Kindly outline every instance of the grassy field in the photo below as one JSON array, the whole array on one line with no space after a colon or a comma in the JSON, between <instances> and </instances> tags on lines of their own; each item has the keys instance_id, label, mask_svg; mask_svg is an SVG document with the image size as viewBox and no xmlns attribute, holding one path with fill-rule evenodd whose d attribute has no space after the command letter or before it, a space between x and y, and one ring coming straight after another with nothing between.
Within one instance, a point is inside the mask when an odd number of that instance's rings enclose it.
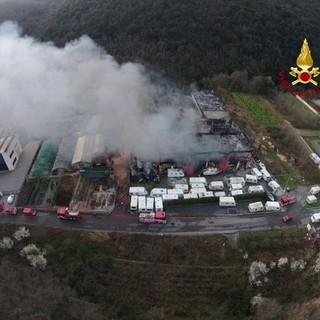
<instances>
[{"instance_id":1,"label":"grassy field","mask_svg":"<svg viewBox=\"0 0 320 320\"><path fill-rule=\"evenodd\" d=\"M5 284L0 290L2 297L2 319L10 320L22 317L36 319L139 319L143 320L218 319L258 319L259 310L253 311L250 301L254 296L261 294L265 297L275 299L278 308L268 311L277 319L288 319L289 306L293 303L298 304L317 296L320 286L312 271L312 262L316 253L305 239L305 229L296 229L280 230L241 234L237 237L228 238L222 235L198 236L150 236L139 234L100 233L73 231L65 231L47 228L30 228L31 237L15 243L12 249L0 249L0 271L1 283ZM282 269L275 268L266 275L268 281L260 287L250 284L248 275L252 261L262 261L270 266L281 257L288 257L289 261L293 259L305 259L309 264L301 273L291 271L289 265ZM20 249L28 243L34 243L40 248L46 250L47 268L43 271L31 267L25 259L19 255ZM18 226L1 224L0 229L2 236L10 236ZM18 297L25 297L20 303Z\"/></svg>"}]
</instances>

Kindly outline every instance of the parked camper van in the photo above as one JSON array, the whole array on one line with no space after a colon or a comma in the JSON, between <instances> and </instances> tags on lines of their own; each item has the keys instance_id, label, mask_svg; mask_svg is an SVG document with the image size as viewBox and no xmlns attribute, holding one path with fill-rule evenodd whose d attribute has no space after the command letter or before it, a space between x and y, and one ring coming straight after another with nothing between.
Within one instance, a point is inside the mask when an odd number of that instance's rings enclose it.
<instances>
[{"instance_id":1,"label":"parked camper van","mask_svg":"<svg viewBox=\"0 0 320 320\"><path fill-rule=\"evenodd\" d=\"M249 183L256 183L254 184L258 183L258 177L255 175L246 174L245 177L245 181Z\"/></svg>"},{"instance_id":2,"label":"parked camper van","mask_svg":"<svg viewBox=\"0 0 320 320\"><path fill-rule=\"evenodd\" d=\"M147 197L147 206L146 204L147 211L153 211L154 209L154 198L152 197Z\"/></svg>"},{"instance_id":3,"label":"parked camper van","mask_svg":"<svg viewBox=\"0 0 320 320\"><path fill-rule=\"evenodd\" d=\"M223 181L211 181L208 188L213 191L218 190L222 190L224 189L224 185Z\"/></svg>"},{"instance_id":4,"label":"parked camper van","mask_svg":"<svg viewBox=\"0 0 320 320\"><path fill-rule=\"evenodd\" d=\"M138 210L141 211L147 211L146 204L146 197L144 196L139 196L138 199Z\"/></svg>"},{"instance_id":5,"label":"parked camper van","mask_svg":"<svg viewBox=\"0 0 320 320\"><path fill-rule=\"evenodd\" d=\"M268 185L272 190L274 192L282 188L281 187L275 180L270 180L272 181L268 182Z\"/></svg>"},{"instance_id":6,"label":"parked camper van","mask_svg":"<svg viewBox=\"0 0 320 320\"><path fill-rule=\"evenodd\" d=\"M203 183L206 188L207 185L207 181L205 177L190 177L189 180L190 187L193 183Z\"/></svg>"},{"instance_id":7,"label":"parked camper van","mask_svg":"<svg viewBox=\"0 0 320 320\"><path fill-rule=\"evenodd\" d=\"M245 187L245 179L242 177L231 177L227 179L227 184L229 187L233 184L241 184L243 188L244 185Z\"/></svg>"},{"instance_id":8,"label":"parked camper van","mask_svg":"<svg viewBox=\"0 0 320 320\"><path fill-rule=\"evenodd\" d=\"M155 188L151 190L150 195L154 197L160 197L164 194L167 194L167 189L165 188Z\"/></svg>"},{"instance_id":9,"label":"parked camper van","mask_svg":"<svg viewBox=\"0 0 320 320\"><path fill-rule=\"evenodd\" d=\"M138 196L134 195L132 197L131 195L130 204L130 210L133 211L137 211L138 209Z\"/></svg>"},{"instance_id":10,"label":"parked camper van","mask_svg":"<svg viewBox=\"0 0 320 320\"><path fill-rule=\"evenodd\" d=\"M317 203L317 199L315 195L309 195L308 197L307 195L306 201L308 204L312 204Z\"/></svg>"},{"instance_id":11,"label":"parked camper van","mask_svg":"<svg viewBox=\"0 0 320 320\"><path fill-rule=\"evenodd\" d=\"M225 196L223 197L219 197L219 206L236 206L236 203L234 197L230 196Z\"/></svg>"},{"instance_id":12,"label":"parked camper van","mask_svg":"<svg viewBox=\"0 0 320 320\"><path fill-rule=\"evenodd\" d=\"M248 189L248 193L263 193L264 191L264 189L262 185L257 185L253 186L249 186Z\"/></svg>"},{"instance_id":13,"label":"parked camper van","mask_svg":"<svg viewBox=\"0 0 320 320\"><path fill-rule=\"evenodd\" d=\"M319 193L320 191L320 186L316 185L318 186L311 187L310 192L311 195L315 195Z\"/></svg>"},{"instance_id":14,"label":"parked camper van","mask_svg":"<svg viewBox=\"0 0 320 320\"><path fill-rule=\"evenodd\" d=\"M266 181L268 182L272 180L270 173L265 169L261 169L260 171L262 175L262 178Z\"/></svg>"},{"instance_id":15,"label":"parked camper van","mask_svg":"<svg viewBox=\"0 0 320 320\"><path fill-rule=\"evenodd\" d=\"M129 190L129 194L130 196L134 195L141 196L146 196L148 194L147 190L143 187L130 187Z\"/></svg>"},{"instance_id":16,"label":"parked camper van","mask_svg":"<svg viewBox=\"0 0 320 320\"><path fill-rule=\"evenodd\" d=\"M320 223L320 213L315 213L310 217L311 223Z\"/></svg>"},{"instance_id":17,"label":"parked camper van","mask_svg":"<svg viewBox=\"0 0 320 320\"><path fill-rule=\"evenodd\" d=\"M250 203L248 206L248 210L251 212L257 212L264 211L264 206L262 202L260 201L258 202Z\"/></svg>"},{"instance_id":18,"label":"parked camper van","mask_svg":"<svg viewBox=\"0 0 320 320\"><path fill-rule=\"evenodd\" d=\"M281 209L279 202L275 201L268 201L265 203L265 207L266 211L275 211L279 212Z\"/></svg>"},{"instance_id":19,"label":"parked camper van","mask_svg":"<svg viewBox=\"0 0 320 320\"><path fill-rule=\"evenodd\" d=\"M259 181L262 177L262 173L256 168L252 168L251 171L252 175L255 175Z\"/></svg>"}]
</instances>

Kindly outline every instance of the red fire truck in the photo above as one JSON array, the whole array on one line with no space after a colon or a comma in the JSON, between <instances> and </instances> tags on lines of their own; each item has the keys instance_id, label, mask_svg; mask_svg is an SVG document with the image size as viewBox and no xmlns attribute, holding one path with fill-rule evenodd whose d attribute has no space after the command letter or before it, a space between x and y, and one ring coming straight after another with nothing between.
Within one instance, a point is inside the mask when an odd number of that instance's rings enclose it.
<instances>
[{"instance_id":1,"label":"red fire truck","mask_svg":"<svg viewBox=\"0 0 320 320\"><path fill-rule=\"evenodd\" d=\"M285 195L281 197L280 201L279 201L281 206L285 206L296 202L296 197L293 195Z\"/></svg>"},{"instance_id":2,"label":"red fire truck","mask_svg":"<svg viewBox=\"0 0 320 320\"><path fill-rule=\"evenodd\" d=\"M166 217L166 213L163 211L155 211L157 212L140 213L139 216L139 220L141 223L148 224L166 224L167 222Z\"/></svg>"},{"instance_id":3,"label":"red fire truck","mask_svg":"<svg viewBox=\"0 0 320 320\"><path fill-rule=\"evenodd\" d=\"M73 211L68 209L70 208L63 207L62 208L58 208L57 213L58 218L64 220L72 220L77 221L81 219L81 216L79 211Z\"/></svg>"}]
</instances>

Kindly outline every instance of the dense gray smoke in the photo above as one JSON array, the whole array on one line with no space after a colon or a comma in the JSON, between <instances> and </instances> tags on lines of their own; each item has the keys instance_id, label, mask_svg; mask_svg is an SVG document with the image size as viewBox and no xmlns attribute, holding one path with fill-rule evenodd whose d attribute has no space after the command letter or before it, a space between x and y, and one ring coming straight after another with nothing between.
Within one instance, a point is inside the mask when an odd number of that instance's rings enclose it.
<instances>
[{"instance_id":1,"label":"dense gray smoke","mask_svg":"<svg viewBox=\"0 0 320 320\"><path fill-rule=\"evenodd\" d=\"M17 132L25 132L27 137L44 138L53 135L57 136L102 133L106 136L106 146L110 152L122 150L130 151L143 158L158 158L163 149L169 154L174 151L182 152L189 151L196 142L193 137L195 130L194 125L195 111L182 105L178 92L167 100L165 105L159 97L164 95L160 86L151 84L142 65L131 63L119 64L101 48L86 36L67 44L64 48L57 48L53 43L41 43L28 36L22 36L18 26L10 21L0 25L0 108L2 116L1 125Z\"/></svg>"}]
</instances>

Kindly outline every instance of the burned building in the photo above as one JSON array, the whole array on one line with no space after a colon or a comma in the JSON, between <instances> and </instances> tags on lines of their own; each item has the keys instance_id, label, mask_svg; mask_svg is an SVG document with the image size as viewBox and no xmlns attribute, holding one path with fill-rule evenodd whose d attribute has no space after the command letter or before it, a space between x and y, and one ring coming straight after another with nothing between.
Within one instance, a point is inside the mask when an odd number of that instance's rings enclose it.
<instances>
[{"instance_id":1,"label":"burned building","mask_svg":"<svg viewBox=\"0 0 320 320\"><path fill-rule=\"evenodd\" d=\"M17 164L19 158L22 151L22 148L19 141L17 136L16 135L12 135L10 136L4 137L0 139L0 171L7 171L14 170Z\"/></svg>"}]
</instances>

